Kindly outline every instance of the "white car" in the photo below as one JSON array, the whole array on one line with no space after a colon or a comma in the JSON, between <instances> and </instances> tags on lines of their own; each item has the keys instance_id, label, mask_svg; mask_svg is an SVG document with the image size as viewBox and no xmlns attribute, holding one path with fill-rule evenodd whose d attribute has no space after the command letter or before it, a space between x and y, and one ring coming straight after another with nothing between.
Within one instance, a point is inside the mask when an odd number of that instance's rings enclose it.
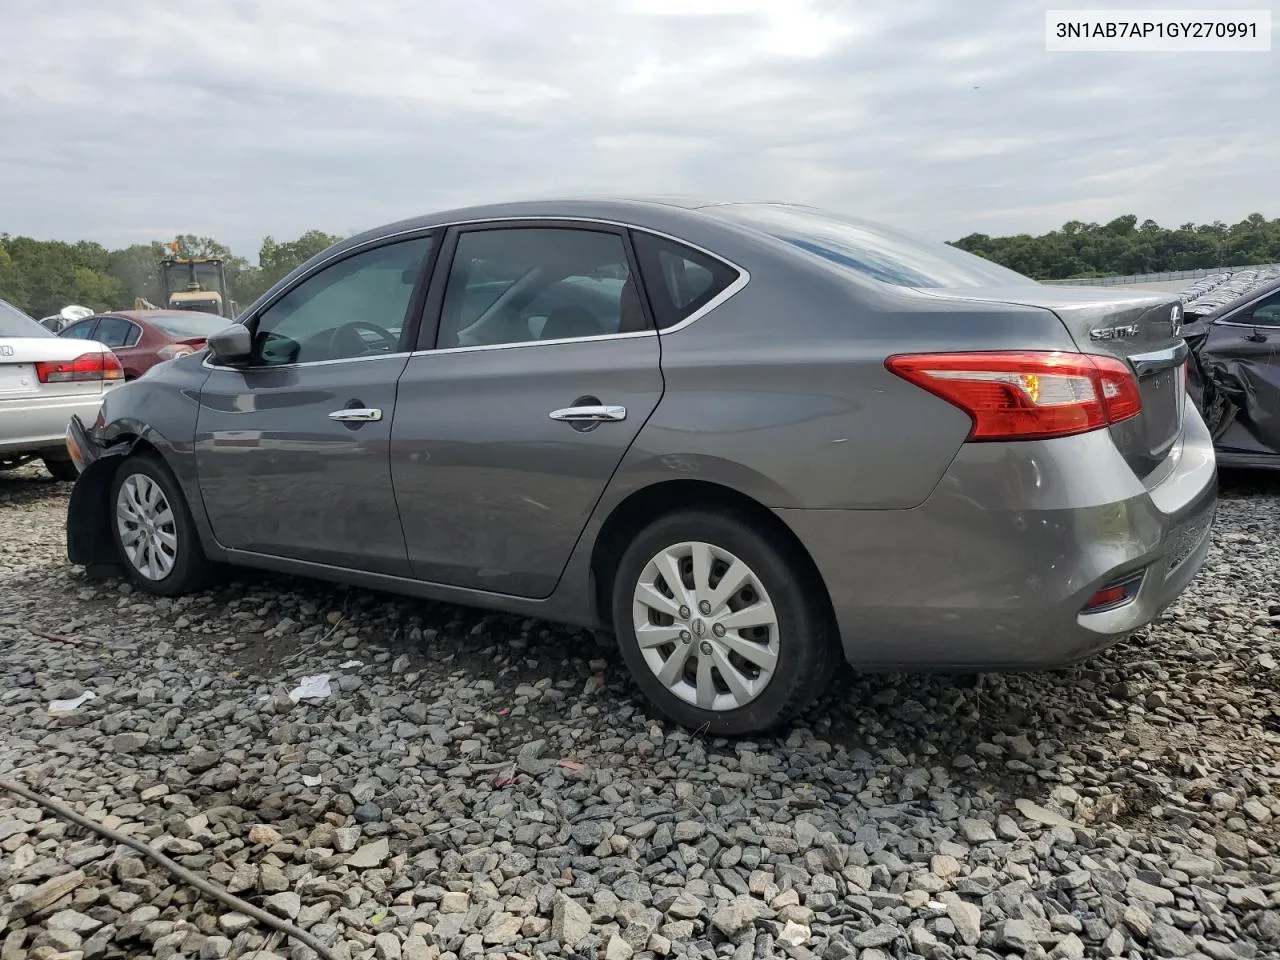
<instances>
[{"instance_id":1,"label":"white car","mask_svg":"<svg viewBox=\"0 0 1280 960\"><path fill-rule=\"evenodd\" d=\"M22 311L0 299L0 471L15 468L40 457L56 480L74 481L78 471L67 453L65 438L71 415L78 415L83 423L93 422L106 393L125 380L121 363L110 349L99 342L59 338Z\"/></svg>"}]
</instances>

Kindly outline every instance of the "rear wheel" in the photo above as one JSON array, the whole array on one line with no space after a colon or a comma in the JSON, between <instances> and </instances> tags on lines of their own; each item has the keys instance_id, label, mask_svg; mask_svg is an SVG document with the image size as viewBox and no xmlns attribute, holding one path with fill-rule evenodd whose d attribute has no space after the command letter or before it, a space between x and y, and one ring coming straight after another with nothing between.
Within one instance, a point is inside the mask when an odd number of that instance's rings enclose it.
<instances>
[{"instance_id":1,"label":"rear wheel","mask_svg":"<svg viewBox=\"0 0 1280 960\"><path fill-rule=\"evenodd\" d=\"M130 457L117 470L111 487L112 529L121 559L132 581L149 594L176 596L198 589L207 583L212 567L204 554L189 510L179 487L164 464L150 455Z\"/></svg>"},{"instance_id":2,"label":"rear wheel","mask_svg":"<svg viewBox=\"0 0 1280 960\"><path fill-rule=\"evenodd\" d=\"M78 477L78 471L73 461L69 459L58 459L46 457L41 459L45 468L55 480L62 482L74 482Z\"/></svg>"},{"instance_id":3,"label":"rear wheel","mask_svg":"<svg viewBox=\"0 0 1280 960\"><path fill-rule=\"evenodd\" d=\"M685 726L727 736L761 732L790 720L820 694L835 672L837 649L824 602L796 549L779 538L760 533L746 516L693 509L662 517L643 530L624 553L615 578L613 597L614 626L624 656L639 687L662 713Z\"/></svg>"}]
</instances>

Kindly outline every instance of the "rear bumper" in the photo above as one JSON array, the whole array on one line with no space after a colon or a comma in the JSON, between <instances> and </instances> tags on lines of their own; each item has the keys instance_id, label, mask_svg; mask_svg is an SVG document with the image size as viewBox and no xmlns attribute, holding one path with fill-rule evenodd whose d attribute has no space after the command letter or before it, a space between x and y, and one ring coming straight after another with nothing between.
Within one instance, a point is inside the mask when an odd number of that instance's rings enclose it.
<instances>
[{"instance_id":1,"label":"rear bumper","mask_svg":"<svg viewBox=\"0 0 1280 960\"><path fill-rule=\"evenodd\" d=\"M898 511L776 511L808 548L830 593L847 658L858 668L906 670L1012 670L1052 668L1083 660L1155 619L1192 581L1209 550L1209 531L1217 499L1216 468L1210 434L1188 400L1183 433L1159 482L1146 486L1126 464L1105 431L1038 443L966 444L930 498L914 509ZM1119 578L1139 574L1142 579L1136 593L1124 605L1092 614L1081 612L1095 592Z\"/></svg>"},{"instance_id":2,"label":"rear bumper","mask_svg":"<svg viewBox=\"0 0 1280 960\"><path fill-rule=\"evenodd\" d=\"M105 396L100 395L0 401L0 454L36 453L53 456L60 459L66 456L65 440L69 422L74 415L86 422L94 422Z\"/></svg>"}]
</instances>

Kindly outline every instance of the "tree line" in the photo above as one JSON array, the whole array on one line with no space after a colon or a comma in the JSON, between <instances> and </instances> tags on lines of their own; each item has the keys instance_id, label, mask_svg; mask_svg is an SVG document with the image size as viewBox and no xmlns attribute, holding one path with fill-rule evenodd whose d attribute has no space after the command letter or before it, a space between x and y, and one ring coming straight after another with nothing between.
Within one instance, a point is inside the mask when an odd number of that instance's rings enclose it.
<instances>
[{"instance_id":1,"label":"tree line","mask_svg":"<svg viewBox=\"0 0 1280 960\"><path fill-rule=\"evenodd\" d=\"M97 311L132 308L137 298L164 307L160 270L161 260L172 253L168 244L157 241L111 250L95 242L44 241L0 233L0 297L37 318L53 314L69 304L84 305ZM176 238L180 257L222 257L230 299L245 307L293 269L342 238L313 229L288 242L280 242L269 236L262 241L256 265L209 237L183 235Z\"/></svg>"},{"instance_id":2,"label":"tree line","mask_svg":"<svg viewBox=\"0 0 1280 960\"><path fill-rule=\"evenodd\" d=\"M1104 224L1070 221L1057 230L1038 236L1023 234L1003 238L974 233L952 244L1038 280L1086 278L1177 271L1280 262L1280 218L1269 220L1256 212L1233 226L1220 222L1198 225L1189 222L1174 229L1166 228L1149 219L1138 223L1136 215L1124 215Z\"/></svg>"},{"instance_id":3,"label":"tree line","mask_svg":"<svg viewBox=\"0 0 1280 960\"><path fill-rule=\"evenodd\" d=\"M1233 225L1188 223L1173 229L1127 214L1104 224L1070 221L1058 229L1038 236L1025 234L997 238L975 232L952 244L1039 280L1097 277L1280 262L1280 218L1270 220L1256 213ZM138 297L163 306L158 263L171 251L160 240L112 251L95 242L43 241L0 233L0 297L37 317L49 315L72 303L100 310L130 308ZM295 267L341 238L313 229L286 243L265 237L254 265L212 238L185 234L177 238L181 256L221 256L224 260L230 298L244 308Z\"/></svg>"}]
</instances>

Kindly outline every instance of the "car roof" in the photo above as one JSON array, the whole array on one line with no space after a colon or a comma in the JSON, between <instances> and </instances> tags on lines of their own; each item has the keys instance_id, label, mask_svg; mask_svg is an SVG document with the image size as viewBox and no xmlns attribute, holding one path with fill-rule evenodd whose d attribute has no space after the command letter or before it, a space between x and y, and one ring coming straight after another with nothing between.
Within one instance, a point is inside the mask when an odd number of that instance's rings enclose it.
<instances>
[{"instance_id":1,"label":"car roof","mask_svg":"<svg viewBox=\"0 0 1280 960\"><path fill-rule=\"evenodd\" d=\"M643 195L639 196L571 196L482 204L434 212L379 226L348 238L339 247L350 246L398 233L469 221L512 219L560 218L565 217L611 221L659 230L683 222L713 223L721 229L741 233L749 229L732 222L709 216L704 212L711 208L730 206L779 205L801 207L805 205L770 201L725 200L683 195Z\"/></svg>"}]
</instances>

